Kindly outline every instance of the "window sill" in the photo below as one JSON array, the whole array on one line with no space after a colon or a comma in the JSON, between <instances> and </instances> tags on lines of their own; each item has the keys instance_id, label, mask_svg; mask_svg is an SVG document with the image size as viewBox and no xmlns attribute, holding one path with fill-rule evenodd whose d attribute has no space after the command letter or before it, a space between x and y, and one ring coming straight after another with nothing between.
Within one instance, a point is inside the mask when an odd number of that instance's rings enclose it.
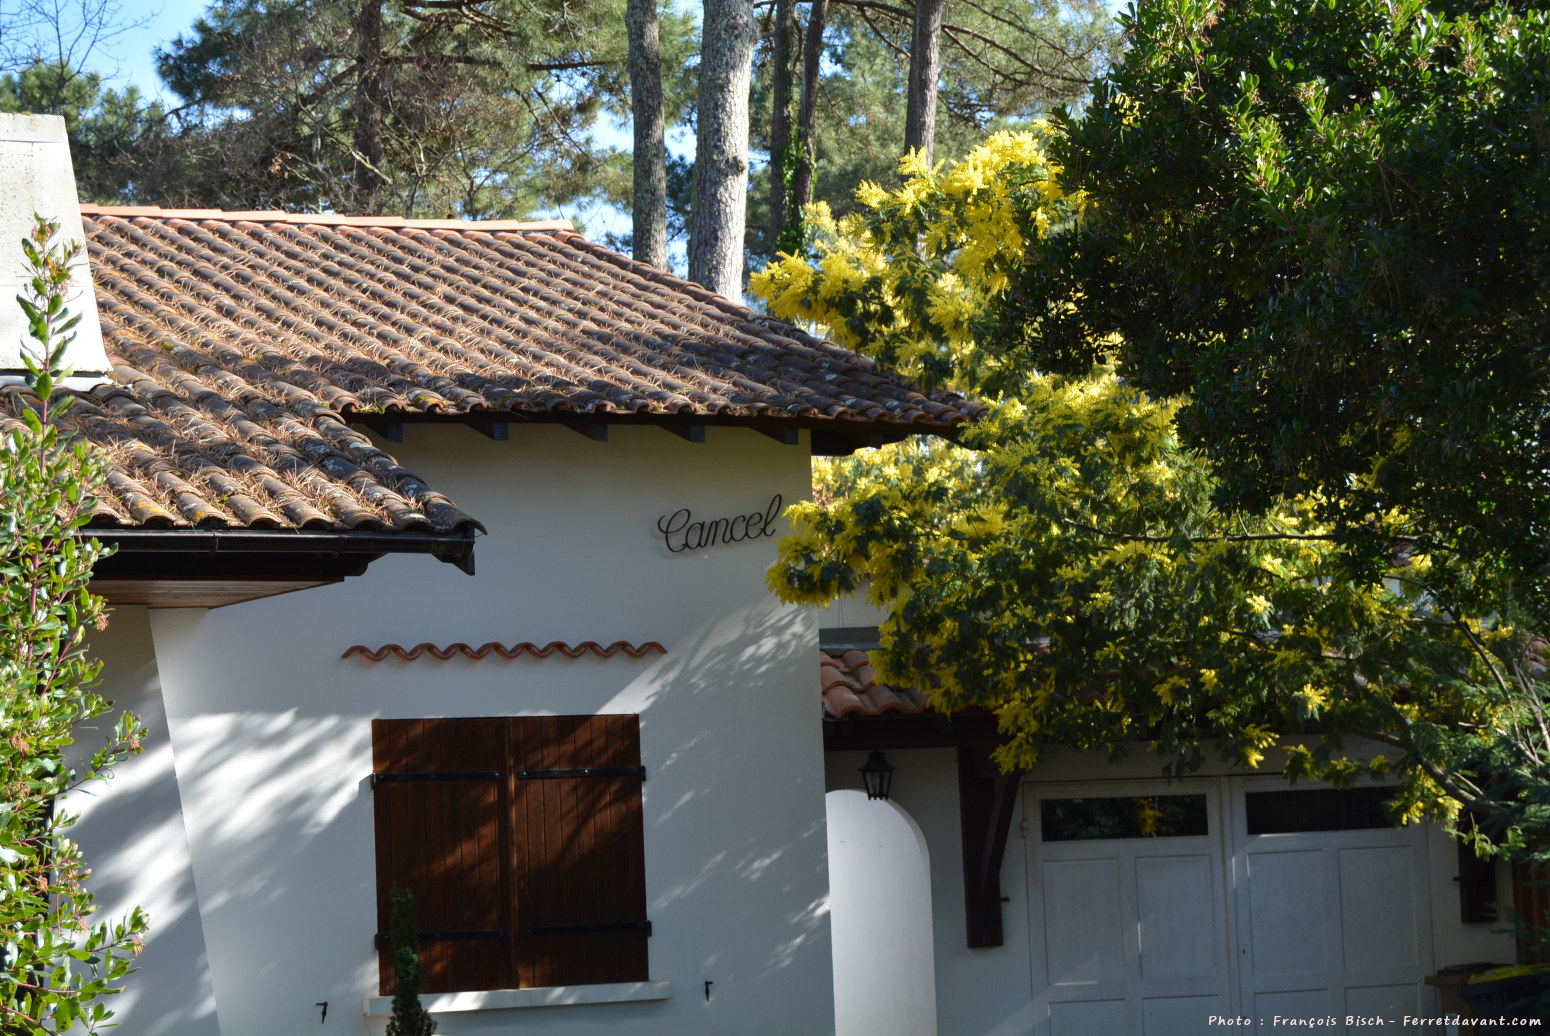
<instances>
[{"instance_id":1,"label":"window sill","mask_svg":"<svg viewBox=\"0 0 1550 1036\"><path fill-rule=\"evenodd\" d=\"M433 1013L446 1013L663 1000L671 998L670 983L664 981L581 985L426 994L421 997L422 1008ZM383 1017L391 1014L393 997L389 996L367 997L364 1013L369 1017Z\"/></svg>"}]
</instances>

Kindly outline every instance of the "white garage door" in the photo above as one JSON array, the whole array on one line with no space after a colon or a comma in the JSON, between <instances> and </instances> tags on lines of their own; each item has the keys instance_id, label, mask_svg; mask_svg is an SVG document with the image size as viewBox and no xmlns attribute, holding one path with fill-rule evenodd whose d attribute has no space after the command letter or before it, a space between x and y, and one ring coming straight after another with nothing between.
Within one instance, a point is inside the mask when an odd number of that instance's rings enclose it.
<instances>
[{"instance_id":1,"label":"white garage door","mask_svg":"<svg viewBox=\"0 0 1550 1036\"><path fill-rule=\"evenodd\" d=\"M1285 1032L1288 1020L1325 1020L1317 1032L1344 1032L1346 1015L1395 1021L1429 1003L1422 980L1432 967L1423 830L1386 828L1379 788L1340 793L1305 786L1293 789L1277 777L1159 783L1102 782L1025 786L1034 1032L1039 1036L1189 1036L1208 1031L1245 1031L1210 1026L1211 1015L1254 1019L1246 1031Z\"/></svg>"},{"instance_id":2,"label":"white garage door","mask_svg":"<svg viewBox=\"0 0 1550 1036\"><path fill-rule=\"evenodd\" d=\"M1337 1023L1320 1031L1343 1031L1346 1017L1379 1018L1391 1026L1405 1015L1431 1015L1432 994L1422 983L1432 964L1424 832L1418 825L1397 829L1383 826L1382 789L1363 787L1345 793L1313 788L1289 789L1282 780L1255 778L1230 781L1234 806L1232 880L1234 886L1240 1003L1263 1032L1287 1031L1279 1018L1335 1018Z\"/></svg>"},{"instance_id":3,"label":"white garage door","mask_svg":"<svg viewBox=\"0 0 1550 1036\"><path fill-rule=\"evenodd\" d=\"M1030 812L1030 904L1035 1030L1041 1036L1156 1036L1202 1032L1209 1015L1226 1013L1229 1000L1225 904L1217 786L1212 783L1186 789L1176 784L1120 784L1037 787L1037 793L1024 797Z\"/></svg>"}]
</instances>

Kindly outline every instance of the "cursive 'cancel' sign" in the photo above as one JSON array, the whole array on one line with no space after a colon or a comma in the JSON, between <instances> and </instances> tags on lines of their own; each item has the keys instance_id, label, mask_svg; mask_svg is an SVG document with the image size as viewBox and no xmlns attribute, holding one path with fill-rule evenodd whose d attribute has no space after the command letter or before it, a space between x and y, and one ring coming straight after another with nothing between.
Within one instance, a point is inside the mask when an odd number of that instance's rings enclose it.
<instances>
[{"instance_id":1,"label":"cursive 'cancel' sign","mask_svg":"<svg viewBox=\"0 0 1550 1036\"><path fill-rule=\"evenodd\" d=\"M781 511L782 496L775 493L765 511L711 520L694 520L690 510L683 508L658 519L657 526L669 551L674 553L772 536L776 533L775 523Z\"/></svg>"}]
</instances>

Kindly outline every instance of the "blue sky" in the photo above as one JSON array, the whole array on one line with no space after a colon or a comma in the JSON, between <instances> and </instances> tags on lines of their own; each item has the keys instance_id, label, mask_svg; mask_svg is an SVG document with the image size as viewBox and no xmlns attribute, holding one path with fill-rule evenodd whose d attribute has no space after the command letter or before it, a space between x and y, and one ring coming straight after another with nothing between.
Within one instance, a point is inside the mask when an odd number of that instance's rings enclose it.
<instances>
[{"instance_id":1,"label":"blue sky","mask_svg":"<svg viewBox=\"0 0 1550 1036\"><path fill-rule=\"evenodd\" d=\"M105 73L115 64L119 71L114 85L134 84L149 96L162 95L161 86L155 72L153 53L155 47L166 44L190 26L207 6L206 0L161 0L144 27L130 31L114 42L110 52L99 56L91 63Z\"/></svg>"}]
</instances>

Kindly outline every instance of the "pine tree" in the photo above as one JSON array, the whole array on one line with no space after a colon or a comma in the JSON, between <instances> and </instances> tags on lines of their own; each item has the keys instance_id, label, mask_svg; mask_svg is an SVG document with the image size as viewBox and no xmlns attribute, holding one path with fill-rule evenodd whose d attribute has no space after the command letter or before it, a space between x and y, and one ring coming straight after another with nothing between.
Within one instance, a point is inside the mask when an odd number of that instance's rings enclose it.
<instances>
[{"instance_id":1,"label":"pine tree","mask_svg":"<svg viewBox=\"0 0 1550 1036\"><path fill-rule=\"evenodd\" d=\"M179 140L199 159L205 203L230 208L279 208L294 211L346 210L397 215L479 219L521 218L538 209L595 197L629 203L628 155L595 146L591 131L600 114L628 112L628 56L624 0L522 4L509 0L384 0L345 4L308 0L236 0L211 7L190 30L158 53L161 78L187 104L191 125ZM664 61L676 60L687 28L684 18L660 18Z\"/></svg>"}]
</instances>

